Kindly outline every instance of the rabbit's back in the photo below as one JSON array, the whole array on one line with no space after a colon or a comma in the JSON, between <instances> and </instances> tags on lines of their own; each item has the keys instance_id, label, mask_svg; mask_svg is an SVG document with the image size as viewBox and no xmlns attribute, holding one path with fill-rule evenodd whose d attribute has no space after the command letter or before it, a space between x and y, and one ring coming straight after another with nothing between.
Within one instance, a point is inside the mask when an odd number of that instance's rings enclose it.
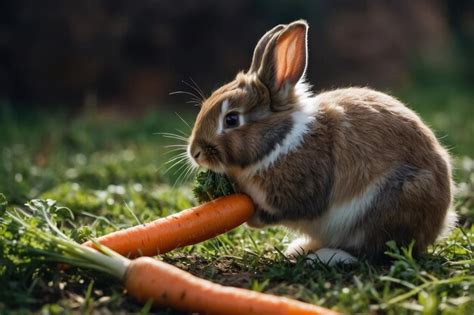
<instances>
[{"instance_id":1,"label":"rabbit's back","mask_svg":"<svg viewBox=\"0 0 474 315\"><path fill-rule=\"evenodd\" d=\"M371 183L398 166L408 164L416 168L432 172L442 188L450 194L451 174L449 154L441 145L433 133L421 120L418 115L394 98L386 94L365 88L346 88L319 94L316 98L319 108L318 115L330 116L333 121L333 151L335 162L335 189L340 191L333 191L334 202L349 199L357 194Z\"/></svg>"},{"instance_id":2,"label":"rabbit's back","mask_svg":"<svg viewBox=\"0 0 474 315\"><path fill-rule=\"evenodd\" d=\"M334 162L334 178L328 210L320 222L321 230L320 238L326 243L360 254L375 256L379 255L388 240L393 239L402 244L408 244L412 239L416 240L417 247L421 250L434 241L448 220L447 213L452 201L452 184L449 154L440 144L433 133L414 112L391 96L364 88L349 88L322 93L316 97L319 108L315 125L317 129L317 121L331 121L332 147Z\"/></svg>"}]
</instances>

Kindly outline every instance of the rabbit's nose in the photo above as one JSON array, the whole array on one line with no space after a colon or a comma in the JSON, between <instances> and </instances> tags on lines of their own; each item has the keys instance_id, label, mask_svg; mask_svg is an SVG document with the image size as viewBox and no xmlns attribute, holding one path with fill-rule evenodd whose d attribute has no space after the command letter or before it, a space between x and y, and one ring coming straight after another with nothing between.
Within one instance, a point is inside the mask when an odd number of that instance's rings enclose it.
<instances>
[{"instance_id":1,"label":"rabbit's nose","mask_svg":"<svg viewBox=\"0 0 474 315\"><path fill-rule=\"evenodd\" d=\"M191 155L193 159L197 161L197 160L201 155L202 150L201 149L199 145L193 144L192 144L189 151L190 157Z\"/></svg>"}]
</instances>

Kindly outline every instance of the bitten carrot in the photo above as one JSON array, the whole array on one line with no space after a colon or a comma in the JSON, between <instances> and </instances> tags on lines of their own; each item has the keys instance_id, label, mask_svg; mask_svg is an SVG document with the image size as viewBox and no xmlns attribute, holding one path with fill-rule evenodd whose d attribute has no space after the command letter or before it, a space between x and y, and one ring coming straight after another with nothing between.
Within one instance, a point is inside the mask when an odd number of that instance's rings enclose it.
<instances>
[{"instance_id":1,"label":"bitten carrot","mask_svg":"<svg viewBox=\"0 0 474 315\"><path fill-rule=\"evenodd\" d=\"M158 219L152 222L108 234L97 239L97 242L117 252L122 255L130 257L145 256L152 256L165 253L176 248L194 244L208 239L228 231L238 226L248 220L254 212L254 204L248 196L241 194L235 194L216 199L212 201L167 217ZM92 242L88 241L83 244L93 248L97 248Z\"/></svg>"},{"instance_id":2,"label":"bitten carrot","mask_svg":"<svg viewBox=\"0 0 474 315\"><path fill-rule=\"evenodd\" d=\"M141 257L131 261L128 266L125 281L125 286L130 294L143 303L152 298L155 305L168 306L178 310L200 312L207 314L252 315L270 314L275 315L308 315L312 314L333 315L338 313L322 307L290 299L238 288L222 286L197 277L166 263L149 257Z\"/></svg>"}]
</instances>

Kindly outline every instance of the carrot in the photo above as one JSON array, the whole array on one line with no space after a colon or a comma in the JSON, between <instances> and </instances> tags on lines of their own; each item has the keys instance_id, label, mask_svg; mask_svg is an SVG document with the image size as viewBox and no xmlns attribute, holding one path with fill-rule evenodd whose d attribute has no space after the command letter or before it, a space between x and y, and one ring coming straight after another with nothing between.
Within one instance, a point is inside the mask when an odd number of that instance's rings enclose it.
<instances>
[{"instance_id":1,"label":"carrot","mask_svg":"<svg viewBox=\"0 0 474 315\"><path fill-rule=\"evenodd\" d=\"M98 238L97 242L117 252L122 255L130 257L145 256L152 256L165 253L176 248L194 244L208 239L228 231L234 228L248 220L254 211L254 205L250 198L242 194L235 194L216 199L212 201L167 217L158 219L152 222L112 233ZM98 248L92 242L88 241L83 244L96 249Z\"/></svg>"},{"instance_id":2,"label":"carrot","mask_svg":"<svg viewBox=\"0 0 474 315\"><path fill-rule=\"evenodd\" d=\"M209 314L248 315L257 314L292 315L307 315L311 314L332 315L337 314L336 312L317 306L290 299L238 288L224 286L201 279L164 262L147 257L140 257L129 264L125 279L125 286L130 294L143 303L152 298L155 305L165 305L183 311L201 312Z\"/></svg>"},{"instance_id":3,"label":"carrot","mask_svg":"<svg viewBox=\"0 0 474 315\"><path fill-rule=\"evenodd\" d=\"M78 244L65 235L56 227L48 216L51 205L37 201L29 207L42 212L44 220L49 230L45 229L43 225L39 225L37 220L30 221L21 217L18 213L7 211L6 215L14 222L23 227L22 231L36 241L28 245L37 252L64 263L85 268L90 268L107 273L123 281L128 293L142 303L152 300L156 306L167 306L180 310L191 312L201 312L207 314L227 314L231 315L244 314L309 315L313 314L330 315L336 314L335 312L321 307L282 297L274 296L243 289L223 286L201 279L164 262L147 257L141 257L134 260L130 260L107 248L97 243L98 251L86 246Z\"/></svg>"}]
</instances>

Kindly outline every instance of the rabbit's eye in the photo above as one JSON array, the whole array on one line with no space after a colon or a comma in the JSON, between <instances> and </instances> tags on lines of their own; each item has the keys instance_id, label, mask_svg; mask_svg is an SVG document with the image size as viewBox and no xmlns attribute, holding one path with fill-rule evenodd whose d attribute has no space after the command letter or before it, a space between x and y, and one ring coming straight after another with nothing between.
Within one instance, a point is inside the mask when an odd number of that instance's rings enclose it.
<instances>
[{"instance_id":1,"label":"rabbit's eye","mask_svg":"<svg viewBox=\"0 0 474 315\"><path fill-rule=\"evenodd\" d=\"M224 127L227 128L234 128L239 126L239 113L237 112L231 112L227 114L226 115L224 118Z\"/></svg>"}]
</instances>

